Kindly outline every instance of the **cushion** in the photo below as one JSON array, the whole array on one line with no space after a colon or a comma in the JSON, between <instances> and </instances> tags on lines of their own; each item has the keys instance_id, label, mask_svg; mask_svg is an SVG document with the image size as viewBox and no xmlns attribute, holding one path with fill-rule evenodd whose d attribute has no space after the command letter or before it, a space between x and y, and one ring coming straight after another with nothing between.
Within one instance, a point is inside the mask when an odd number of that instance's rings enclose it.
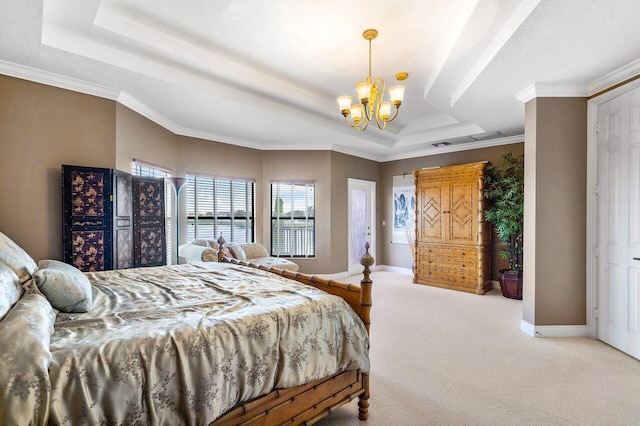
<instances>
[{"instance_id":1,"label":"cushion","mask_svg":"<svg viewBox=\"0 0 640 426\"><path fill-rule=\"evenodd\" d=\"M250 259L250 262L267 267L278 268L278 269L287 270L294 272L297 272L299 268L299 265L293 262L286 259L274 257L264 257L262 258L258 258Z\"/></svg>"},{"instance_id":2,"label":"cushion","mask_svg":"<svg viewBox=\"0 0 640 426\"><path fill-rule=\"evenodd\" d=\"M205 261L206 262L218 262L218 249L211 247L198 245L191 242L179 246L179 256L183 257L188 263Z\"/></svg>"},{"instance_id":3,"label":"cushion","mask_svg":"<svg viewBox=\"0 0 640 426\"><path fill-rule=\"evenodd\" d=\"M208 240L204 239L196 239L189 242L192 244L205 247L209 247L209 244Z\"/></svg>"},{"instance_id":4,"label":"cushion","mask_svg":"<svg viewBox=\"0 0 640 426\"><path fill-rule=\"evenodd\" d=\"M201 260L205 262L217 262L218 260L218 255L219 251L217 249L213 248L207 248L207 249L203 251L201 256Z\"/></svg>"},{"instance_id":5,"label":"cushion","mask_svg":"<svg viewBox=\"0 0 640 426\"><path fill-rule=\"evenodd\" d=\"M46 297L54 308L64 312L88 312L92 307L92 290L91 285L87 277L80 271L74 267L65 263L54 260L43 260L38 263L38 267L33 276L40 290Z\"/></svg>"},{"instance_id":6,"label":"cushion","mask_svg":"<svg viewBox=\"0 0 640 426\"><path fill-rule=\"evenodd\" d=\"M0 231L0 262L4 263L15 272L18 277L21 284L30 279L36 267L36 263L26 252L7 236Z\"/></svg>"},{"instance_id":7,"label":"cushion","mask_svg":"<svg viewBox=\"0 0 640 426\"><path fill-rule=\"evenodd\" d=\"M208 246L217 250L219 250L219 245L217 241L215 240L205 240L208 242Z\"/></svg>"},{"instance_id":8,"label":"cushion","mask_svg":"<svg viewBox=\"0 0 640 426\"><path fill-rule=\"evenodd\" d=\"M246 259L250 259L268 257L269 255L265 247L258 243L249 243L241 245L245 253Z\"/></svg>"},{"instance_id":9,"label":"cushion","mask_svg":"<svg viewBox=\"0 0 640 426\"><path fill-rule=\"evenodd\" d=\"M234 258L238 260L246 260L247 258L244 251L240 245L236 243L231 242L226 244L230 250L233 257Z\"/></svg>"},{"instance_id":10,"label":"cushion","mask_svg":"<svg viewBox=\"0 0 640 426\"><path fill-rule=\"evenodd\" d=\"M0 321L4 318L7 313L15 304L19 300L23 293L23 289L21 285L18 277L14 271L4 264L0 262Z\"/></svg>"}]
</instances>

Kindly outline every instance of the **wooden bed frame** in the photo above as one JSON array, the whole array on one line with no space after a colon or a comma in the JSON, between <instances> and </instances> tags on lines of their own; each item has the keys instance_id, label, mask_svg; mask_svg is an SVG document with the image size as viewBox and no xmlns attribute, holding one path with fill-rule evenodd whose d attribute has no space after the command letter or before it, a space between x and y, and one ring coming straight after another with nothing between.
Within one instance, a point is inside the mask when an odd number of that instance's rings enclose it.
<instances>
[{"instance_id":1,"label":"wooden bed frame","mask_svg":"<svg viewBox=\"0 0 640 426\"><path fill-rule=\"evenodd\" d=\"M263 396L236 406L214 421L211 425L269 425L284 424L297 425L301 424L310 425L331 414L332 410L351 401L358 396L359 420L367 420L369 403L369 374L357 370L343 372L296 387L275 390ZM369 253L370 244L366 243L366 252L361 261L364 276L359 286L321 278L300 273L262 266L222 256L222 247L226 241L220 236L220 261L261 269L317 288L343 298L354 310L362 320L368 333L370 328L371 290L370 267L375 261Z\"/></svg>"}]
</instances>

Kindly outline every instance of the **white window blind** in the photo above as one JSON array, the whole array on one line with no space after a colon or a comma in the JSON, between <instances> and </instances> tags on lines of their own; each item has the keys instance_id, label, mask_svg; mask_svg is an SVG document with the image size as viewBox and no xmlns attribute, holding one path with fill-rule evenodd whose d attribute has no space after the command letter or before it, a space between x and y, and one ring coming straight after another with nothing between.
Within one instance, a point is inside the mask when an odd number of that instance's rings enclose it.
<instances>
[{"instance_id":1,"label":"white window blind","mask_svg":"<svg viewBox=\"0 0 640 426\"><path fill-rule=\"evenodd\" d=\"M174 191L169 183L165 182L164 188L165 192L165 226L166 246L167 264L175 264L173 245L172 242L173 227L174 227L172 219L172 208L174 195ZM132 167L132 174L137 176L162 178L171 177L171 171L166 169L136 160L134 160Z\"/></svg>"},{"instance_id":2,"label":"white window blind","mask_svg":"<svg viewBox=\"0 0 640 426\"><path fill-rule=\"evenodd\" d=\"M216 239L222 234L226 240L238 243L254 242L254 183L250 181L237 180L200 176L190 176L187 185L187 191L188 239Z\"/></svg>"},{"instance_id":3,"label":"white window blind","mask_svg":"<svg viewBox=\"0 0 640 426\"><path fill-rule=\"evenodd\" d=\"M271 184L271 250L272 256L287 257L315 257L315 183L297 183L275 182Z\"/></svg>"}]
</instances>

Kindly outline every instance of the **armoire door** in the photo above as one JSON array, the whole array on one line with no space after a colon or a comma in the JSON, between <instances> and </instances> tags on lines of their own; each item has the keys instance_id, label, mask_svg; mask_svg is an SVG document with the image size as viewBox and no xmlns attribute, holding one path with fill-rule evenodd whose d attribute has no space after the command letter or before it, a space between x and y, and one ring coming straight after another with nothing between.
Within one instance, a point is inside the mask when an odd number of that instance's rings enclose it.
<instances>
[{"instance_id":1,"label":"armoire door","mask_svg":"<svg viewBox=\"0 0 640 426\"><path fill-rule=\"evenodd\" d=\"M124 269L134 267L133 220L133 186L132 175L124 172L113 170L113 269Z\"/></svg>"},{"instance_id":2,"label":"armoire door","mask_svg":"<svg viewBox=\"0 0 640 426\"><path fill-rule=\"evenodd\" d=\"M477 184L475 180L472 181L454 181L448 184L448 206L446 212L446 220L447 224L446 233L446 242L454 244L464 244L471 245L476 244L477 222L473 216L475 214L478 198Z\"/></svg>"},{"instance_id":3,"label":"armoire door","mask_svg":"<svg viewBox=\"0 0 640 426\"><path fill-rule=\"evenodd\" d=\"M434 182L419 182L417 187L419 192L418 197L419 204L417 213L418 221L417 239L419 242L442 243L446 241L446 219L445 215L446 195L446 183L439 181Z\"/></svg>"},{"instance_id":4,"label":"armoire door","mask_svg":"<svg viewBox=\"0 0 640 426\"><path fill-rule=\"evenodd\" d=\"M64 246L63 260L84 272L108 270L112 269L112 251L111 247L112 233L112 205L111 201L112 175L111 169L62 165L63 220Z\"/></svg>"},{"instance_id":5,"label":"armoire door","mask_svg":"<svg viewBox=\"0 0 640 426\"><path fill-rule=\"evenodd\" d=\"M134 236L134 261L136 267L159 266L166 264L165 212L164 201L164 180L160 178L133 176Z\"/></svg>"}]
</instances>

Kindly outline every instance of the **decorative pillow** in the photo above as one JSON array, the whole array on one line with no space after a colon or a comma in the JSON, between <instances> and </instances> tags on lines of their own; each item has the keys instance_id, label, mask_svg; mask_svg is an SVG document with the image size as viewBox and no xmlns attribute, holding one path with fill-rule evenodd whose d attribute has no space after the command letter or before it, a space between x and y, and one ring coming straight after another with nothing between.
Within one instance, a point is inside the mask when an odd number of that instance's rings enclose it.
<instances>
[{"instance_id":1,"label":"decorative pillow","mask_svg":"<svg viewBox=\"0 0 640 426\"><path fill-rule=\"evenodd\" d=\"M205 240L208 242L208 246L214 249L219 250L219 245L217 241L215 240Z\"/></svg>"},{"instance_id":2,"label":"decorative pillow","mask_svg":"<svg viewBox=\"0 0 640 426\"><path fill-rule=\"evenodd\" d=\"M196 239L189 242L192 244L204 247L209 247L209 241L205 239Z\"/></svg>"},{"instance_id":3,"label":"decorative pillow","mask_svg":"<svg viewBox=\"0 0 640 426\"><path fill-rule=\"evenodd\" d=\"M15 272L3 263L0 263L0 320L2 320L7 313L15 304L19 300L23 293L23 289L21 285L18 277Z\"/></svg>"},{"instance_id":4,"label":"decorative pillow","mask_svg":"<svg viewBox=\"0 0 640 426\"><path fill-rule=\"evenodd\" d=\"M231 253L234 258L239 260L243 260L243 261L247 259L244 251L240 245L236 243L231 242L226 244L229 249L230 249Z\"/></svg>"},{"instance_id":5,"label":"decorative pillow","mask_svg":"<svg viewBox=\"0 0 640 426\"><path fill-rule=\"evenodd\" d=\"M21 284L30 279L36 267L36 263L26 252L7 236L0 231L0 262L4 263L15 272L18 277Z\"/></svg>"},{"instance_id":6,"label":"decorative pillow","mask_svg":"<svg viewBox=\"0 0 640 426\"><path fill-rule=\"evenodd\" d=\"M207 262L218 262L218 257L219 251L216 249L212 248L208 248L202 252L202 256L201 257L202 261Z\"/></svg>"},{"instance_id":7,"label":"decorative pillow","mask_svg":"<svg viewBox=\"0 0 640 426\"><path fill-rule=\"evenodd\" d=\"M43 296L36 294L25 294L15 305L0 323L0 423L9 425L46 424L49 412L50 381L48 371L51 358L50 347L50 338L54 330L55 314L50 304Z\"/></svg>"},{"instance_id":8,"label":"decorative pillow","mask_svg":"<svg viewBox=\"0 0 640 426\"><path fill-rule=\"evenodd\" d=\"M251 259L258 258L269 257L267 250L261 244L257 243L249 243L241 245L245 253L246 259Z\"/></svg>"},{"instance_id":9,"label":"decorative pillow","mask_svg":"<svg viewBox=\"0 0 640 426\"><path fill-rule=\"evenodd\" d=\"M92 307L92 290L91 285L87 277L80 271L74 267L65 263L54 260L42 260L38 263L38 267L33 276L40 290L46 297L54 308L64 312L88 312Z\"/></svg>"},{"instance_id":10,"label":"decorative pillow","mask_svg":"<svg viewBox=\"0 0 640 426\"><path fill-rule=\"evenodd\" d=\"M235 258L235 257L232 251L229 246L229 243L224 243L220 248L220 252L221 252L223 257L231 258Z\"/></svg>"}]
</instances>

